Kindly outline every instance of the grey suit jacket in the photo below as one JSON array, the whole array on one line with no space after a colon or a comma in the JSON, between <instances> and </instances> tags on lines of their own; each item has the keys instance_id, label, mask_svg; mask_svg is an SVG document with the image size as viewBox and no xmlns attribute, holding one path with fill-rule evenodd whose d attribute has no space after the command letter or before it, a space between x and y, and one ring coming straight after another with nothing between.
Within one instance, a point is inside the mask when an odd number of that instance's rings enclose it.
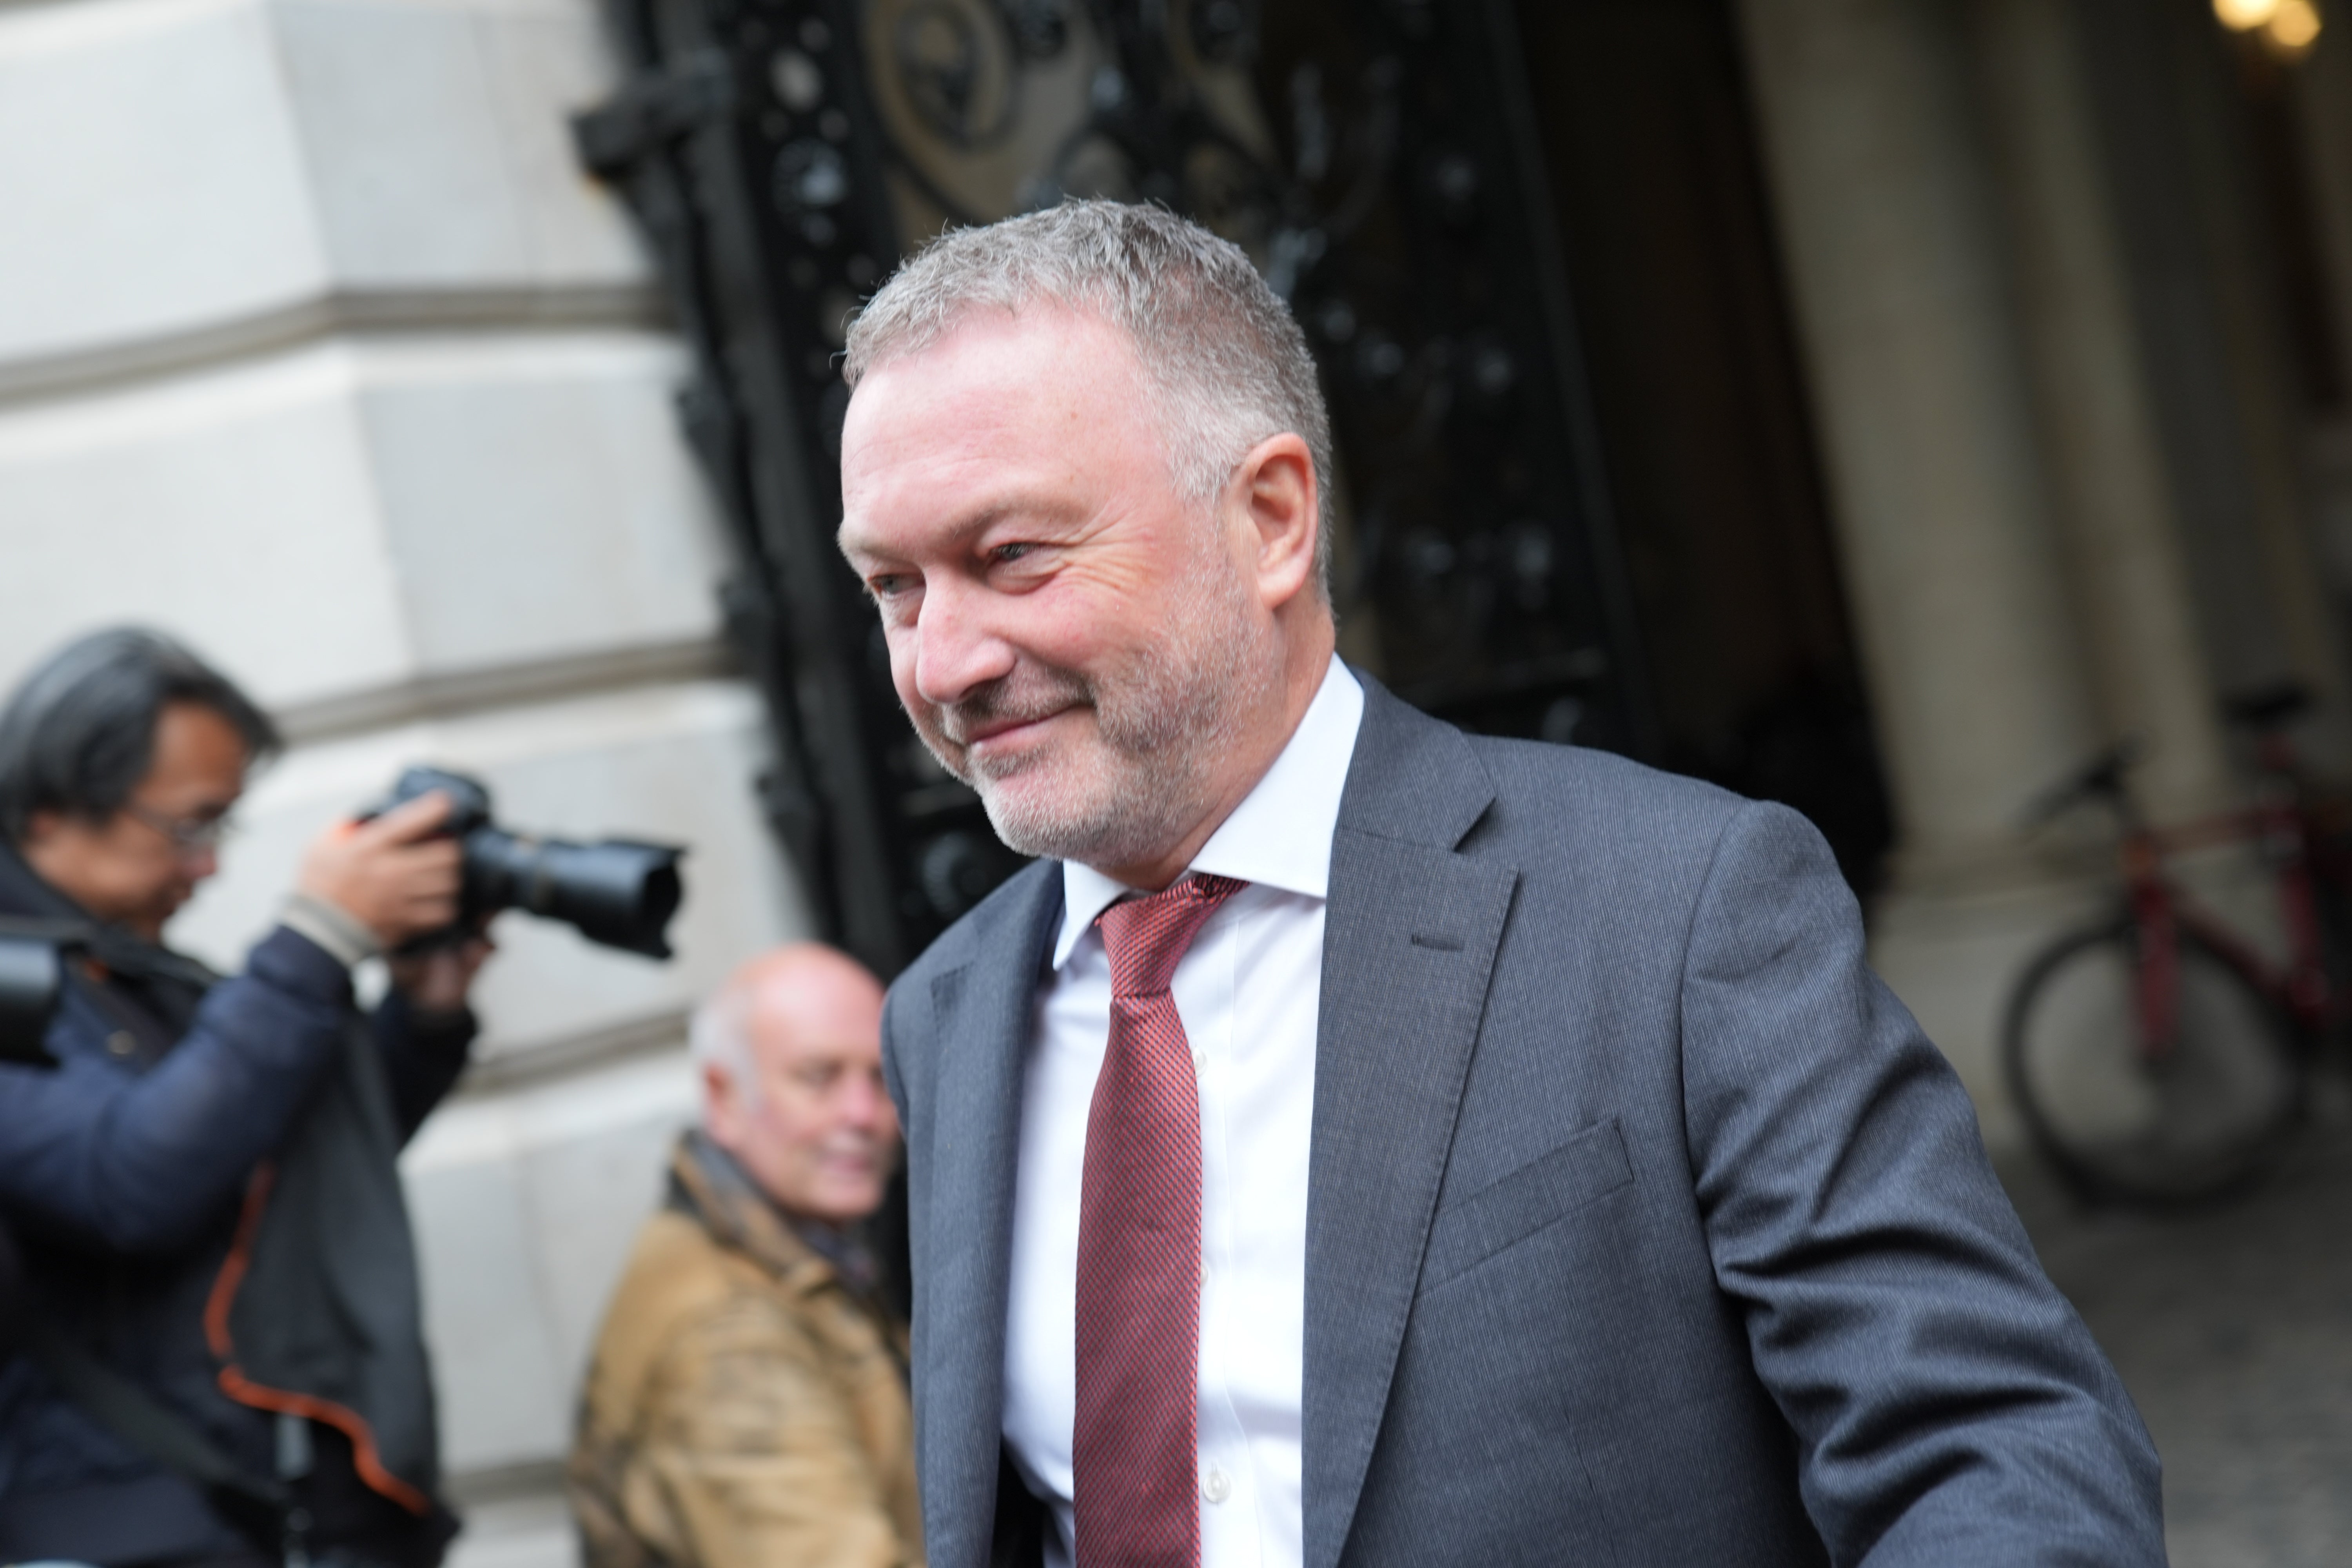
<instances>
[{"instance_id":1,"label":"grey suit jacket","mask_svg":"<svg viewBox=\"0 0 2352 1568\"><path fill-rule=\"evenodd\" d=\"M1473 738L1412 710L1371 683L1332 848L1310 1154L1303 1388L1305 1564L2161 1563L2158 1461L2127 1397L2077 1317L2045 1279L1983 1152L1969 1101L1942 1058L1865 964L1859 914L1820 838L1797 815L1591 752ZM1004 1321L1024 1049L1061 904L1058 866L1022 872L936 943L892 988L885 1028L887 1068L908 1137L915 1293L913 1369L927 1541L933 1568L1034 1556L1041 1516L1001 1453Z\"/></svg>"}]
</instances>

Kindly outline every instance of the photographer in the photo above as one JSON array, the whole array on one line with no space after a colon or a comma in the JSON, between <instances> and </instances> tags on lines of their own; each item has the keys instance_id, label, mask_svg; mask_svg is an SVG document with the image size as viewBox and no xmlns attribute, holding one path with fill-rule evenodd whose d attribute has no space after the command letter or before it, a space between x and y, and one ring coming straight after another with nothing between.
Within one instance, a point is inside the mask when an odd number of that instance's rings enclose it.
<instances>
[{"instance_id":1,"label":"photographer","mask_svg":"<svg viewBox=\"0 0 2352 1568\"><path fill-rule=\"evenodd\" d=\"M228 979L161 946L163 925L210 874L249 766L278 749L268 719L228 681L166 637L130 628L93 634L52 655L0 709L0 915L80 930L48 1044L57 1071L0 1065L0 1213L24 1255L24 1310L0 1361L0 1558L235 1568L309 1559L398 1568L438 1563L456 1523L438 1500L432 1398L421 1338L414 1257L393 1159L461 1071L475 1027L465 996L488 946L480 937L390 960L394 988L371 1018L355 1008L351 967L450 925L458 913L460 849L441 829L450 803L429 794L362 824L338 824L310 847L279 921Z\"/></svg>"}]
</instances>

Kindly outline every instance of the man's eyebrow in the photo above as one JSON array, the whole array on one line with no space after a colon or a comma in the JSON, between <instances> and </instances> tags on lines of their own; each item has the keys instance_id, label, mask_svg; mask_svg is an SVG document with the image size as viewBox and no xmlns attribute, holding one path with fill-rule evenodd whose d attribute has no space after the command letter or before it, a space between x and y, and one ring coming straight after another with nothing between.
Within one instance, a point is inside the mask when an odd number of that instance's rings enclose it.
<instances>
[{"instance_id":1,"label":"man's eyebrow","mask_svg":"<svg viewBox=\"0 0 2352 1568\"><path fill-rule=\"evenodd\" d=\"M982 532L1006 518L1025 509L1020 500L1016 498L993 502L977 510L948 531L950 538L962 541Z\"/></svg>"},{"instance_id":2,"label":"man's eyebrow","mask_svg":"<svg viewBox=\"0 0 2352 1568\"><path fill-rule=\"evenodd\" d=\"M980 507L946 529L940 537L947 542L962 543L1012 516L1026 515L1048 521L1057 516L1057 510L1026 497L1016 495L995 500ZM887 552L868 551L852 526L852 521L845 516L836 529L836 537L845 552Z\"/></svg>"}]
</instances>

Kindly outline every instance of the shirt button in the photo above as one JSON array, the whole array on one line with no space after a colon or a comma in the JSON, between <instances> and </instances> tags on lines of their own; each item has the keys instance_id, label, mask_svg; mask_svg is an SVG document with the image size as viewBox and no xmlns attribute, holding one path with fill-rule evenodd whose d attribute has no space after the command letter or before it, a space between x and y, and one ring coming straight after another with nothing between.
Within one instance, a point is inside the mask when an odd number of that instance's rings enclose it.
<instances>
[{"instance_id":1,"label":"shirt button","mask_svg":"<svg viewBox=\"0 0 2352 1568\"><path fill-rule=\"evenodd\" d=\"M129 1057L136 1053L137 1047L135 1039L131 1034L126 1031L116 1031L110 1035L106 1041L106 1047L110 1053L120 1058Z\"/></svg>"},{"instance_id":2,"label":"shirt button","mask_svg":"<svg viewBox=\"0 0 2352 1568\"><path fill-rule=\"evenodd\" d=\"M1211 1504L1221 1504L1230 1497L1232 1492L1232 1482L1220 1468L1213 1465L1206 1472L1202 1488L1203 1497Z\"/></svg>"}]
</instances>

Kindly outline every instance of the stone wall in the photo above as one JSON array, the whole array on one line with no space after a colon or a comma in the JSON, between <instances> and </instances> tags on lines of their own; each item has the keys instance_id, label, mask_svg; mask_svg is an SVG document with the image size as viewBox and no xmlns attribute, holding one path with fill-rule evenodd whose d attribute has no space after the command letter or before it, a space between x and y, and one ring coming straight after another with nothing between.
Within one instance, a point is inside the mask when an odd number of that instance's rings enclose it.
<instances>
[{"instance_id":1,"label":"stone wall","mask_svg":"<svg viewBox=\"0 0 2352 1568\"><path fill-rule=\"evenodd\" d=\"M460 1563L554 1565L572 1554L552 1486L578 1369L636 1219L655 1202L662 1149L692 1104L679 1045L684 1010L725 968L804 927L796 895L753 805L762 731L756 698L727 673L716 636L722 545L667 405L681 366L625 215L573 166L564 117L604 96L613 71L590 0L71 0L0 8L0 177L10 239L0 249L0 684L68 635L131 619L166 626L210 655L279 714L295 745L254 787L224 871L173 929L176 941L226 965L264 928L310 833L384 788L403 763L429 759L483 773L510 822L572 836L623 832L690 845L675 963L593 950L566 931L509 916L479 995L487 1029L477 1070L407 1155L452 1474L473 1519Z\"/></svg>"}]
</instances>

